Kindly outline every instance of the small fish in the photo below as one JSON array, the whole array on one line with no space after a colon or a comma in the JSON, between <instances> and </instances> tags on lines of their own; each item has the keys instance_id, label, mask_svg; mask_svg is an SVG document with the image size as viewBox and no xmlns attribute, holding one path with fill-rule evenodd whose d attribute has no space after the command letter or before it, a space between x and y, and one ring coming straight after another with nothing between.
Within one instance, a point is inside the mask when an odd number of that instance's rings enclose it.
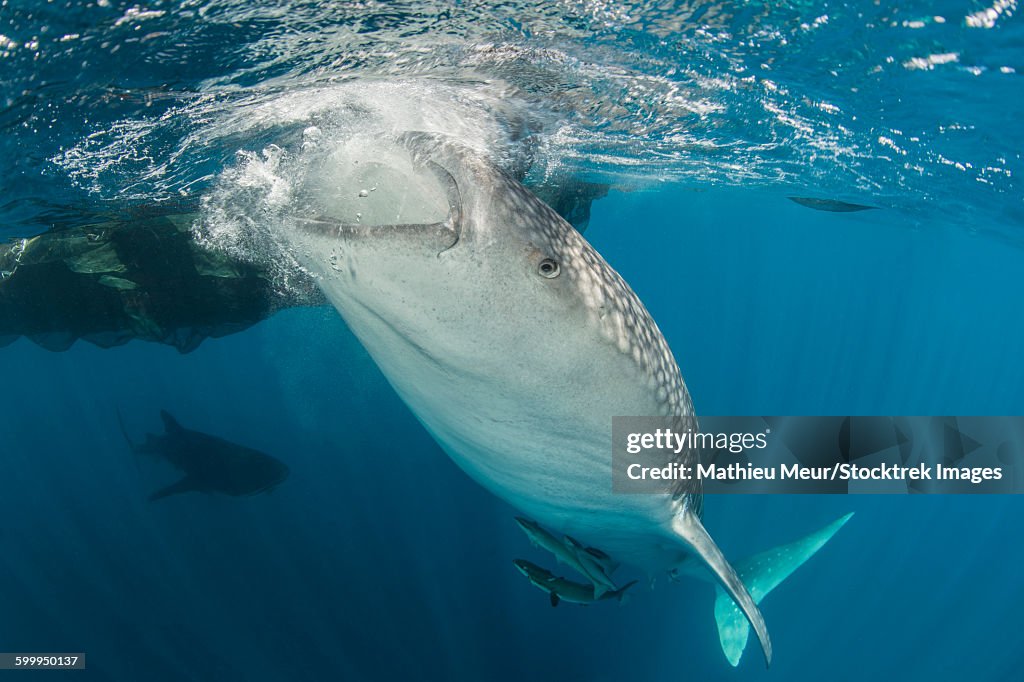
<instances>
[{"instance_id":1,"label":"small fish","mask_svg":"<svg viewBox=\"0 0 1024 682\"><path fill-rule=\"evenodd\" d=\"M528 537L533 545L551 552L559 563L563 563L592 582L594 595L600 598L606 591L615 591L617 587L606 574L605 570L593 556L586 553L582 545L568 536L565 541L560 540L535 522L523 517L516 517L516 522Z\"/></svg>"},{"instance_id":2,"label":"small fish","mask_svg":"<svg viewBox=\"0 0 1024 682\"><path fill-rule=\"evenodd\" d=\"M585 551L596 559L605 570L606 574L610 575L619 567L620 563L612 559L604 552L593 547L587 547Z\"/></svg>"},{"instance_id":3,"label":"small fish","mask_svg":"<svg viewBox=\"0 0 1024 682\"><path fill-rule=\"evenodd\" d=\"M593 548L589 548L570 536L565 535L565 543L585 570L585 574L594 584L596 596L600 596L605 591L613 591L618 588L608 575L615 569L609 567L616 566L607 555ZM595 554L589 550L594 550Z\"/></svg>"},{"instance_id":4,"label":"small fish","mask_svg":"<svg viewBox=\"0 0 1024 682\"><path fill-rule=\"evenodd\" d=\"M625 592L637 581L632 581L619 589L605 592L600 596L596 596L595 591L592 586L575 582L556 576L549 571L523 559L517 559L512 562L520 572L537 588L549 594L551 605L556 606L562 601L587 605L599 601L613 598L623 602L625 598Z\"/></svg>"},{"instance_id":5,"label":"small fish","mask_svg":"<svg viewBox=\"0 0 1024 682\"><path fill-rule=\"evenodd\" d=\"M854 212L868 210L874 210L879 207L851 203L830 199L824 199L805 197L789 196L787 198L794 202L803 206L817 210L829 212Z\"/></svg>"}]
</instances>

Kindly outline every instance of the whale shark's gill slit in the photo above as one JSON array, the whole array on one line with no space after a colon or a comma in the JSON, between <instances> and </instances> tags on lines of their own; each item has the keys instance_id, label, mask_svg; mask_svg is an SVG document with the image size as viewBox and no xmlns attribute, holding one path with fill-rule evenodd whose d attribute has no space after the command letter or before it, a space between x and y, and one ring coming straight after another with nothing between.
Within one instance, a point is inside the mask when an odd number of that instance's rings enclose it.
<instances>
[{"instance_id":1,"label":"whale shark's gill slit","mask_svg":"<svg viewBox=\"0 0 1024 682\"><path fill-rule=\"evenodd\" d=\"M380 314L360 301L354 300L355 304L389 330L397 337L402 339L408 346L430 362L436 366L446 368L446 371L453 372L457 371L457 367L449 363L442 362L440 358L415 341L410 334L404 331Z\"/></svg>"}]
</instances>

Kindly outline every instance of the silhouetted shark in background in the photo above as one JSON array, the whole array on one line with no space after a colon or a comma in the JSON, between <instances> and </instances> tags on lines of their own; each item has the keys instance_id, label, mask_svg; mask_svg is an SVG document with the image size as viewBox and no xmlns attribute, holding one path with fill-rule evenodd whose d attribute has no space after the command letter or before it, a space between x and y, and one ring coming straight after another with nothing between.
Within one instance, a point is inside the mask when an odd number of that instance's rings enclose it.
<instances>
[{"instance_id":1,"label":"silhouetted shark in background","mask_svg":"<svg viewBox=\"0 0 1024 682\"><path fill-rule=\"evenodd\" d=\"M165 433L161 435L147 434L145 442L140 445L132 442L121 422L121 430L133 452L151 454L165 459L185 475L182 479L156 491L148 497L150 501L185 492L221 493L232 496L242 496L271 491L288 477L289 469L283 462L262 452L207 434L183 428L167 411L161 410L160 414L165 426Z\"/></svg>"}]
</instances>

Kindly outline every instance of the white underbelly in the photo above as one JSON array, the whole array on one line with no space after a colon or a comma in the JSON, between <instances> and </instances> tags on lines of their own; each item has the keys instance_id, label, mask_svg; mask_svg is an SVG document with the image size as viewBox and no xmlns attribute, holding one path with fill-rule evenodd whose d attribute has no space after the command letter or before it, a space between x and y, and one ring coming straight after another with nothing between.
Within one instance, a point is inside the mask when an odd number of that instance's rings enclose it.
<instances>
[{"instance_id":1,"label":"white underbelly","mask_svg":"<svg viewBox=\"0 0 1024 682\"><path fill-rule=\"evenodd\" d=\"M668 495L614 493L612 487L611 425L613 416L652 414L656 406L647 395L646 382L638 380L610 381L608 374L576 378L571 385L564 385L564 373L553 369L547 376L557 377L549 391L525 384L520 377L500 375L501 369L446 364L446 358L432 358L363 305L324 288L396 391L455 463L485 488L552 532L568 534L611 555L614 559L654 572L676 565L684 556L671 537L672 504ZM621 363L621 372L632 371L630 363Z\"/></svg>"},{"instance_id":2,"label":"white underbelly","mask_svg":"<svg viewBox=\"0 0 1024 682\"><path fill-rule=\"evenodd\" d=\"M555 394L549 397L517 395L491 383L474 383L417 362L382 356L371 350L389 381L443 449L474 480L530 518L554 532L568 534L589 545L597 547L619 560L656 571L676 564L682 556L676 543L668 538L672 512L670 496L654 494L627 494L613 492L611 439L611 417L620 414L646 414L647 406L630 407L610 398L602 404L601 396L590 391L591 400L580 406ZM616 408L597 409L601 405L616 404Z\"/></svg>"}]
</instances>

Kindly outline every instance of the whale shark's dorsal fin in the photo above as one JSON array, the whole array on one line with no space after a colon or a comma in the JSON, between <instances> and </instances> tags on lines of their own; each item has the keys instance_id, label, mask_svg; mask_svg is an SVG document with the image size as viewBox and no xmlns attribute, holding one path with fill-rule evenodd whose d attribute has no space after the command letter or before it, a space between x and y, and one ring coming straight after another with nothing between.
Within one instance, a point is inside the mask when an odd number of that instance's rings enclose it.
<instances>
[{"instance_id":1,"label":"whale shark's dorsal fin","mask_svg":"<svg viewBox=\"0 0 1024 682\"><path fill-rule=\"evenodd\" d=\"M672 529L677 537L691 550L699 556L725 589L753 627L760 641L767 665L771 665L772 655L772 645L764 619L751 595L735 570L729 563L708 533L695 513L689 508L683 507L675 515L672 522Z\"/></svg>"},{"instance_id":2,"label":"whale shark's dorsal fin","mask_svg":"<svg viewBox=\"0 0 1024 682\"><path fill-rule=\"evenodd\" d=\"M182 432L185 430L175 418L170 413L165 410L161 410L160 415L165 427L165 432L168 434L177 434Z\"/></svg>"}]
</instances>

